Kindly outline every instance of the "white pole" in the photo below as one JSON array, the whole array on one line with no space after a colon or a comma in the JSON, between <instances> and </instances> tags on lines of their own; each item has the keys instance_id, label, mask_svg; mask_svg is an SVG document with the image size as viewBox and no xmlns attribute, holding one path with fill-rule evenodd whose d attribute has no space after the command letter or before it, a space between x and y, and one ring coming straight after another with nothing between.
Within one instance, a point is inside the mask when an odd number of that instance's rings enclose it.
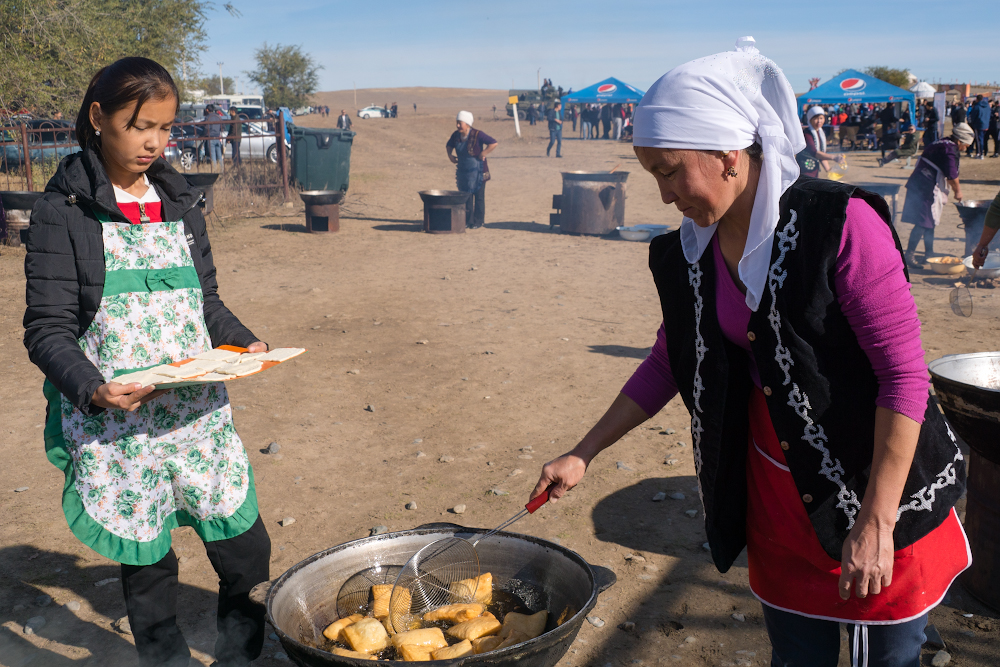
<instances>
[{"instance_id":1,"label":"white pole","mask_svg":"<svg viewBox=\"0 0 1000 667\"><path fill-rule=\"evenodd\" d=\"M352 82L354 87L354 104L357 109L357 99L356 86L356 82Z\"/></svg>"},{"instance_id":2,"label":"white pole","mask_svg":"<svg viewBox=\"0 0 1000 667\"><path fill-rule=\"evenodd\" d=\"M537 73L537 84L539 92L541 90L540 79L540 68L538 68Z\"/></svg>"},{"instance_id":3,"label":"white pole","mask_svg":"<svg viewBox=\"0 0 1000 667\"><path fill-rule=\"evenodd\" d=\"M220 95L225 95L224 88L223 77L222 72L222 68L223 62L218 62L217 64L219 67L219 75L220 91Z\"/></svg>"},{"instance_id":4,"label":"white pole","mask_svg":"<svg viewBox=\"0 0 1000 667\"><path fill-rule=\"evenodd\" d=\"M519 125L518 111L516 102L512 104L513 110L513 117L515 124L515 128L518 138L521 138L521 133Z\"/></svg>"}]
</instances>

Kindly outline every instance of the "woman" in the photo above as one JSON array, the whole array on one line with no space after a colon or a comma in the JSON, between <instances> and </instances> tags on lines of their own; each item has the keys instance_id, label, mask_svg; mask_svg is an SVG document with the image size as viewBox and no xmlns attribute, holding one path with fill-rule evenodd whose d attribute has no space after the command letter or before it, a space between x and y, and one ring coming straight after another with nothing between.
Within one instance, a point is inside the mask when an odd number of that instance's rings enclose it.
<instances>
[{"instance_id":1,"label":"woman","mask_svg":"<svg viewBox=\"0 0 1000 667\"><path fill-rule=\"evenodd\" d=\"M466 206L466 228L479 228L483 226L485 217L485 182L491 179L486 158L498 145L497 141L482 131L472 128L474 118L470 111L460 111L456 120L457 129L451 136L446 145L446 152L450 161L457 165L456 178L458 191L472 193L471 201Z\"/></svg>"},{"instance_id":2,"label":"woman","mask_svg":"<svg viewBox=\"0 0 1000 667\"><path fill-rule=\"evenodd\" d=\"M818 106L814 106L807 111L807 125L803 132L805 140L805 148L796 156L800 169L801 175L812 178L818 178L820 166L822 165L824 170L829 171L828 161L840 162L844 157L826 153L827 147L826 135L823 129L826 118L824 110Z\"/></svg>"},{"instance_id":3,"label":"woman","mask_svg":"<svg viewBox=\"0 0 1000 667\"><path fill-rule=\"evenodd\" d=\"M884 199L837 182L798 178L795 156L803 144L793 91L781 71L743 38L735 51L696 60L669 71L646 93L635 113L634 145L640 164L656 178L664 204L674 203L685 216L680 230L653 240L649 262L665 316L653 349L603 417L573 450L545 465L532 497L547 489L557 499L580 481L592 459L680 393L691 415L694 456L710 549L719 571L727 571L746 545L751 588L761 602L773 650L772 665L836 666L838 662L841 621L850 625L856 666L917 667L927 612L941 600L955 576L969 565L965 536L952 506L964 490L965 462L940 413L928 402L929 386L919 338L919 323Z\"/></svg>"},{"instance_id":4,"label":"woman","mask_svg":"<svg viewBox=\"0 0 1000 667\"><path fill-rule=\"evenodd\" d=\"M906 164L900 165L900 169L909 168L912 157L916 154L918 146L918 141L916 133L916 128L908 122L904 122L901 126L900 133L900 141L899 146L895 148L877 160L879 167L884 166L902 158L906 157Z\"/></svg>"},{"instance_id":5,"label":"woman","mask_svg":"<svg viewBox=\"0 0 1000 667\"><path fill-rule=\"evenodd\" d=\"M27 291L24 340L31 360L44 374L48 411L44 435L48 459L66 473L62 504L71 532L97 553L121 563L121 582L140 665L188 665L190 653L176 622L178 562L171 548L171 528L190 525L203 541L220 580L215 665L242 667L260 654L264 631L263 609L249 602L249 590L269 577L270 541L258 512L252 469L234 424L225 386L220 383L166 390L113 380L128 371L184 359L226 343L262 353L268 348L227 309L217 294L216 271L197 192L162 157L178 107L178 92L167 70L150 59L126 58L96 72L77 116L76 134L84 151L65 157L32 212L25 264Z\"/></svg>"},{"instance_id":6,"label":"woman","mask_svg":"<svg viewBox=\"0 0 1000 667\"><path fill-rule=\"evenodd\" d=\"M959 172L960 151L970 147L974 140L974 132L964 121L953 126L952 135L928 145L924 150L905 186L907 191L900 221L914 225L909 238L905 257L908 264L915 266L914 256L920 240L924 241L925 259L933 257L934 229L940 222L942 210L948 198L948 187L950 187L957 202L962 200Z\"/></svg>"}]
</instances>

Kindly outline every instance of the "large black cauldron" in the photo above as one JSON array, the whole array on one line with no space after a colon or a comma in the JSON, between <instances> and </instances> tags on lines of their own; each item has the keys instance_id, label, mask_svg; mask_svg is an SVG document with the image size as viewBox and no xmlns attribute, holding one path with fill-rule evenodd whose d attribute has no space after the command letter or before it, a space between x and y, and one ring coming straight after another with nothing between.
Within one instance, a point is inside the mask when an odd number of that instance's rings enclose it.
<instances>
[{"instance_id":1,"label":"large black cauldron","mask_svg":"<svg viewBox=\"0 0 1000 667\"><path fill-rule=\"evenodd\" d=\"M540 538L501 532L477 545L482 571L492 573L495 587L517 592L532 612L548 609L550 613L546 632L538 638L503 650L441 662L453 665L502 667L553 667L570 647L587 615L595 605L599 594L615 583L616 576L610 569L590 565L575 552ZM375 536L346 543L316 554L292 567L273 583L266 600L267 616L288 655L299 665L313 667L340 665L359 667L370 665L367 661L341 657L313 648L325 627L337 617L337 594L344 582L359 572L374 567L402 566L419 548L438 539L455 536L470 539L489 530L466 528L450 524L430 524L413 530ZM568 605L576 614L557 628L556 620ZM533 591L532 595L523 595L524 590Z\"/></svg>"}]
</instances>

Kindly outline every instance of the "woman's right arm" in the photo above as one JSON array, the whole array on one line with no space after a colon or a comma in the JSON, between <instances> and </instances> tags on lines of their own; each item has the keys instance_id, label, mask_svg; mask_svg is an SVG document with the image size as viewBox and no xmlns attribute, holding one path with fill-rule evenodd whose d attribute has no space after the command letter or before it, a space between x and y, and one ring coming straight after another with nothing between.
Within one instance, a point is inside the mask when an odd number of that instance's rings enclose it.
<instances>
[{"instance_id":1,"label":"woman's right arm","mask_svg":"<svg viewBox=\"0 0 1000 667\"><path fill-rule=\"evenodd\" d=\"M529 500L536 497L551 486L550 501L555 501L580 482L590 463L600 452L614 444L623 436L658 412L677 392L667 356L664 327L660 326L655 344L649 355L637 369L610 407L593 428L589 431L575 448L544 466L539 480L531 494Z\"/></svg>"},{"instance_id":2,"label":"woman's right arm","mask_svg":"<svg viewBox=\"0 0 1000 667\"><path fill-rule=\"evenodd\" d=\"M26 308L23 323L25 329L24 340L30 359L59 391L85 414L94 414L101 411L98 406L92 406L92 395L105 383L102 375L81 349L77 341L80 325L80 278L77 273L77 256L67 225L67 212L59 210L44 197L36 205L32 213L26 246L28 251L25 260L26 290Z\"/></svg>"},{"instance_id":3,"label":"woman's right arm","mask_svg":"<svg viewBox=\"0 0 1000 667\"><path fill-rule=\"evenodd\" d=\"M997 232L1000 227L1000 193L998 193L988 209L983 230L979 241L973 253L973 266L978 269L982 267L989 252L988 248Z\"/></svg>"}]
</instances>

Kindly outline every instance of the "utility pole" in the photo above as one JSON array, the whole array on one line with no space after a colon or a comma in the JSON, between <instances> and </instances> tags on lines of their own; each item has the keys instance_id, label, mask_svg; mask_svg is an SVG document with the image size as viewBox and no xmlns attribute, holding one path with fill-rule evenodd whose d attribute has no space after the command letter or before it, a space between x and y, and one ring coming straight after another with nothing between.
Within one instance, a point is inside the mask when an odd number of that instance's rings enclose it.
<instances>
[{"instance_id":1,"label":"utility pole","mask_svg":"<svg viewBox=\"0 0 1000 667\"><path fill-rule=\"evenodd\" d=\"M222 68L223 62L217 62L219 69L220 96L225 94L224 89L223 77L222 72Z\"/></svg>"},{"instance_id":2,"label":"utility pole","mask_svg":"<svg viewBox=\"0 0 1000 667\"><path fill-rule=\"evenodd\" d=\"M356 84L356 80L355 82L351 82L353 83L354 93L354 105L356 109L357 107L357 101Z\"/></svg>"}]
</instances>

